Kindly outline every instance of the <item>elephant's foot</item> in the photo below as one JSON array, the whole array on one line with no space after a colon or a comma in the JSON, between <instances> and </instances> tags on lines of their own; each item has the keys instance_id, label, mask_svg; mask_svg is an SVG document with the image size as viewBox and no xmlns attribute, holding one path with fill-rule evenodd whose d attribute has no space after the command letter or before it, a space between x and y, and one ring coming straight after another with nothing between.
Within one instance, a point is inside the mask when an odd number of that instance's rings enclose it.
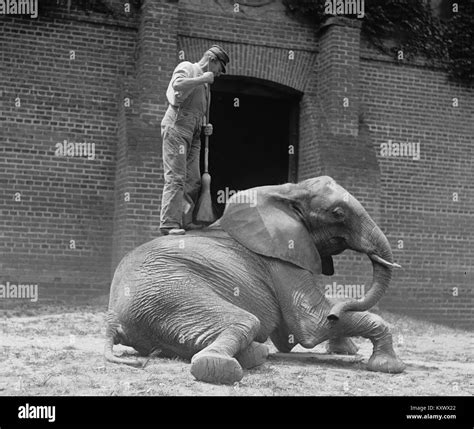
<instances>
[{"instance_id":1,"label":"elephant's foot","mask_svg":"<svg viewBox=\"0 0 474 429\"><path fill-rule=\"evenodd\" d=\"M266 345L255 342L252 342L248 347L238 354L237 353L236 358L240 364L243 368L248 369L258 366L264 363L269 353L268 347Z\"/></svg>"},{"instance_id":2,"label":"elephant's foot","mask_svg":"<svg viewBox=\"0 0 474 429\"><path fill-rule=\"evenodd\" d=\"M217 384L232 384L241 380L243 376L243 371L241 366L235 358L221 354L205 350L195 354L191 360L191 373L197 380Z\"/></svg>"},{"instance_id":3,"label":"elephant's foot","mask_svg":"<svg viewBox=\"0 0 474 429\"><path fill-rule=\"evenodd\" d=\"M330 339L327 344L326 349L328 353L335 354L351 355L355 355L359 349L351 339L346 337L340 337L338 338Z\"/></svg>"},{"instance_id":4,"label":"elephant's foot","mask_svg":"<svg viewBox=\"0 0 474 429\"><path fill-rule=\"evenodd\" d=\"M405 370L406 366L402 360L397 357L392 345L392 337L389 333L388 336L374 343L374 348L373 353L369 360L367 367L368 370L395 374L403 372Z\"/></svg>"}]
</instances>

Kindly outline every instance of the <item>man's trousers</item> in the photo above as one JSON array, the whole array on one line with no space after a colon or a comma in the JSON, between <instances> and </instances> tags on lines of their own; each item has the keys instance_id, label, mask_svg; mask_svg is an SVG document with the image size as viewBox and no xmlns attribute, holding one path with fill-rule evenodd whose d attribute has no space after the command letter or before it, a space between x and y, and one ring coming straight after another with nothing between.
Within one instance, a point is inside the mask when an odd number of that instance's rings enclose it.
<instances>
[{"instance_id":1,"label":"man's trousers","mask_svg":"<svg viewBox=\"0 0 474 429\"><path fill-rule=\"evenodd\" d=\"M164 181L160 221L160 228L184 228L193 221L193 213L199 194L201 183L200 160L202 113L196 111L177 108L170 106L167 111L161 123L161 131L163 151Z\"/></svg>"}]
</instances>

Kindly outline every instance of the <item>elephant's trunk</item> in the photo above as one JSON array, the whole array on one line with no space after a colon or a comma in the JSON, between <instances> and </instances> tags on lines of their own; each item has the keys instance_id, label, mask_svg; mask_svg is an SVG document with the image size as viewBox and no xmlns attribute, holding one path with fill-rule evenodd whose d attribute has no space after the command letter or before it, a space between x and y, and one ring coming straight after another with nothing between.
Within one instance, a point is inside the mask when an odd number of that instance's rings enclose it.
<instances>
[{"instance_id":1,"label":"elephant's trunk","mask_svg":"<svg viewBox=\"0 0 474 429\"><path fill-rule=\"evenodd\" d=\"M371 260L373 268L373 275L372 286L366 295L361 300L352 300L335 304L327 317L330 320L338 320L342 312L347 311L365 311L377 304L384 294L389 285L393 267L400 267L400 265L393 263L393 257L390 245L386 237L377 225L370 219L365 224L365 230L370 232L362 239L361 250L368 255Z\"/></svg>"}]
</instances>

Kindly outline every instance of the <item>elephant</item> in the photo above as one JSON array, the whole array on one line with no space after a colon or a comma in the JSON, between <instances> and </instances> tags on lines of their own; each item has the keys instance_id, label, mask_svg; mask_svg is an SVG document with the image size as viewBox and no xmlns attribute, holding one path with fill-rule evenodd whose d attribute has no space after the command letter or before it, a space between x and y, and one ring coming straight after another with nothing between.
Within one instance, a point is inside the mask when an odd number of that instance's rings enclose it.
<instances>
[{"instance_id":1,"label":"elephant","mask_svg":"<svg viewBox=\"0 0 474 429\"><path fill-rule=\"evenodd\" d=\"M189 231L184 235L158 237L138 247L126 255L117 267L112 281L108 311L104 356L107 361L141 366L143 359L114 356L113 350L114 343L132 347L142 356L178 357L191 361L190 371L197 381L219 384L232 384L242 379L243 371L265 363L269 348L264 344L269 337L279 351L288 353L298 344L308 349L328 340L328 352L354 354L358 349L349 337L359 336L370 339L373 345L373 352L367 364L367 370L400 374L406 367L394 351L389 327L379 315L367 311L380 300L389 285L393 269L400 266L394 262L390 245L386 237L358 200L327 175L292 183L263 186L236 193L228 200L222 217L204 229ZM373 264L372 288L360 299L332 302L325 296L321 283L321 275L334 275L333 257L347 249L365 253Z\"/></svg>"}]
</instances>

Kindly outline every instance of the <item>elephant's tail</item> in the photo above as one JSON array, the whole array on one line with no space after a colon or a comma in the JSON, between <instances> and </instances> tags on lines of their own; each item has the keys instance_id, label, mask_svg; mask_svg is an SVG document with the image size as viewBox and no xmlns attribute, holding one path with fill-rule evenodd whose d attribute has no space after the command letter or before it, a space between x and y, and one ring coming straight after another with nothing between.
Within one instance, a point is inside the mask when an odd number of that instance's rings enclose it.
<instances>
[{"instance_id":1,"label":"elephant's tail","mask_svg":"<svg viewBox=\"0 0 474 429\"><path fill-rule=\"evenodd\" d=\"M120 329L120 324L109 319L107 325L106 334L106 338L104 350L104 356L106 361L115 363L124 364L137 367L143 367L143 362L137 359L132 359L122 358L118 357L113 354L113 346L115 343L115 338L117 337L118 331Z\"/></svg>"}]
</instances>

